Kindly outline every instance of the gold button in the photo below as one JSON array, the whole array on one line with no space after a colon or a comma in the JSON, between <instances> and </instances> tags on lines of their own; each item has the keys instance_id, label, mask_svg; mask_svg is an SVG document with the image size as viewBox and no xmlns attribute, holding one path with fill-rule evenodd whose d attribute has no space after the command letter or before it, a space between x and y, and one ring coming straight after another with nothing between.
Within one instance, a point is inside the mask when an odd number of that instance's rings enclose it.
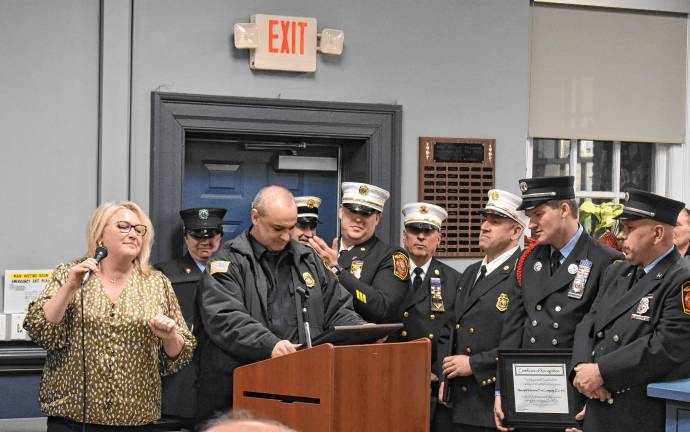
<instances>
[{"instance_id":1,"label":"gold button","mask_svg":"<svg viewBox=\"0 0 690 432\"><path fill-rule=\"evenodd\" d=\"M409 318L409 312L405 311L403 315L403 317L407 318L408 316Z\"/></svg>"},{"instance_id":2,"label":"gold button","mask_svg":"<svg viewBox=\"0 0 690 432\"><path fill-rule=\"evenodd\" d=\"M486 381L484 379L481 383L481 385L485 386L486 385Z\"/></svg>"},{"instance_id":3,"label":"gold button","mask_svg":"<svg viewBox=\"0 0 690 432\"><path fill-rule=\"evenodd\" d=\"M456 329L459 330L461 329L461 326L458 324L456 324Z\"/></svg>"},{"instance_id":4,"label":"gold button","mask_svg":"<svg viewBox=\"0 0 690 432\"><path fill-rule=\"evenodd\" d=\"M433 339L434 337L434 335L430 333L429 335L429 339Z\"/></svg>"},{"instance_id":5,"label":"gold button","mask_svg":"<svg viewBox=\"0 0 690 432\"><path fill-rule=\"evenodd\" d=\"M431 314L429 318L432 320L435 320L435 315L433 314Z\"/></svg>"},{"instance_id":6,"label":"gold button","mask_svg":"<svg viewBox=\"0 0 690 432\"><path fill-rule=\"evenodd\" d=\"M467 386L464 386L464 384L461 388L463 392L467 392L468 390Z\"/></svg>"},{"instance_id":7,"label":"gold button","mask_svg":"<svg viewBox=\"0 0 690 432\"><path fill-rule=\"evenodd\" d=\"M468 353L471 353L471 351L470 347L466 347L465 351Z\"/></svg>"},{"instance_id":8,"label":"gold button","mask_svg":"<svg viewBox=\"0 0 690 432\"><path fill-rule=\"evenodd\" d=\"M496 362L499 362L499 358L497 356L495 359Z\"/></svg>"},{"instance_id":9,"label":"gold button","mask_svg":"<svg viewBox=\"0 0 690 432\"><path fill-rule=\"evenodd\" d=\"M469 333L472 334L475 332L474 328L470 327L472 328L469 328Z\"/></svg>"},{"instance_id":10,"label":"gold button","mask_svg":"<svg viewBox=\"0 0 690 432\"><path fill-rule=\"evenodd\" d=\"M492 377L491 381L494 382L496 382L496 377Z\"/></svg>"},{"instance_id":11,"label":"gold button","mask_svg":"<svg viewBox=\"0 0 690 432\"><path fill-rule=\"evenodd\" d=\"M403 330L401 333L402 336L404 337L408 336L406 335L408 334L406 330Z\"/></svg>"}]
</instances>

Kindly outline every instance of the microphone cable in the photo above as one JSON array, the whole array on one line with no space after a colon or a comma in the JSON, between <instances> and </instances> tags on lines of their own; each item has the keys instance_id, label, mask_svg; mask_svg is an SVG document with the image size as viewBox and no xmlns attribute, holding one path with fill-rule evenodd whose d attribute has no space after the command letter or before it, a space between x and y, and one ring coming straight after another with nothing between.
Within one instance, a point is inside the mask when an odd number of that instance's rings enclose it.
<instances>
[{"instance_id":1,"label":"microphone cable","mask_svg":"<svg viewBox=\"0 0 690 432\"><path fill-rule=\"evenodd\" d=\"M84 305L84 288L90 276L90 271L87 271L84 275L80 286L81 306L81 339L82 361L83 381L82 385L83 395L82 424L82 432L86 432L87 399L86 390L87 392L87 378L86 361L85 338L85 323L84 316L85 312ZM108 252L104 246L100 246L96 249L95 258L98 263L107 256Z\"/></svg>"}]
</instances>

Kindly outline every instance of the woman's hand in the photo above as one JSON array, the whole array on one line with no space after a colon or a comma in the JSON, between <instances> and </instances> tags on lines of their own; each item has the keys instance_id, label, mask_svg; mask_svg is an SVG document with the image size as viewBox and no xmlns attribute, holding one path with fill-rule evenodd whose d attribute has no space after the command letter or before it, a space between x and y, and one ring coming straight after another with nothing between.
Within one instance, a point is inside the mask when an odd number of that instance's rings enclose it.
<instances>
[{"instance_id":1,"label":"woman's hand","mask_svg":"<svg viewBox=\"0 0 690 432\"><path fill-rule=\"evenodd\" d=\"M80 286L84 275L87 271L92 273L98 271L99 267L98 263L95 258L87 258L87 259L75 265L68 270L68 276L63 286L64 286L71 292L75 292Z\"/></svg>"},{"instance_id":2,"label":"woman's hand","mask_svg":"<svg viewBox=\"0 0 690 432\"><path fill-rule=\"evenodd\" d=\"M173 319L169 318L162 314L159 314L149 320L148 325L154 335L163 341L163 340L167 340L175 337L176 333L176 324Z\"/></svg>"},{"instance_id":3,"label":"woman's hand","mask_svg":"<svg viewBox=\"0 0 690 432\"><path fill-rule=\"evenodd\" d=\"M149 320L148 325L152 333L162 341L163 348L168 357L175 358L180 354L184 346L184 341L182 336L176 330L177 326L174 320L162 314L159 314Z\"/></svg>"}]
</instances>

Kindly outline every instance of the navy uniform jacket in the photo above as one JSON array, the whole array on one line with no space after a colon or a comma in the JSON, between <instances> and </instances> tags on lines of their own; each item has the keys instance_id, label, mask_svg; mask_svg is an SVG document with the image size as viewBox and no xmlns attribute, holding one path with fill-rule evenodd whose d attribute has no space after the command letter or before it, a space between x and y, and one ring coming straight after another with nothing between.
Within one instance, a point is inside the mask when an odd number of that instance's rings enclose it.
<instances>
[{"instance_id":1,"label":"navy uniform jacket","mask_svg":"<svg viewBox=\"0 0 690 432\"><path fill-rule=\"evenodd\" d=\"M599 280L604 270L614 260L623 257L619 253L593 239L583 232L565 261L560 266L552 277L550 273L550 259L551 247L547 245L539 245L534 248L524 261L522 269L521 289L518 285L515 307L511 309L504 325L501 348L559 348L568 349L572 347L575 327L589 310L599 290ZM591 261L592 265L585 283L582 298L569 298L568 293L576 276L576 269L583 260ZM516 344L521 338L521 344Z\"/></svg>"},{"instance_id":2,"label":"navy uniform jacket","mask_svg":"<svg viewBox=\"0 0 690 432\"><path fill-rule=\"evenodd\" d=\"M452 378L449 382L452 387L453 423L493 428L494 385L496 381L497 352L505 316L514 305L515 294L515 267L522 251L518 248L514 253L474 287L473 286L481 266L481 261L473 264L467 268L462 277L455 307L455 320L451 324L450 331L455 331L455 351L451 355L469 355L473 376ZM443 342L444 350L447 341L444 335Z\"/></svg>"},{"instance_id":3,"label":"navy uniform jacket","mask_svg":"<svg viewBox=\"0 0 690 432\"><path fill-rule=\"evenodd\" d=\"M341 252L337 262L343 269L338 278L340 282L352 296L355 310L366 320L373 323L381 323L398 322L398 314L403 301L409 289L409 259L402 249L390 246L374 236L368 240L355 246L348 251Z\"/></svg>"},{"instance_id":4,"label":"navy uniform jacket","mask_svg":"<svg viewBox=\"0 0 690 432\"><path fill-rule=\"evenodd\" d=\"M401 311L398 316L398 320L404 324L404 328L389 338L388 342L404 342L426 337L432 341L432 366L437 358L437 344L443 326L452 318L456 295L460 280L461 274L454 269L435 258L432 258L420 290L415 293L410 289L402 304ZM444 311L433 311L431 303L431 278L438 278L440 282L442 299Z\"/></svg>"},{"instance_id":5,"label":"navy uniform jacket","mask_svg":"<svg viewBox=\"0 0 690 432\"><path fill-rule=\"evenodd\" d=\"M236 367L270 358L274 347L280 340L270 329L268 296L269 282L258 260L254 255L249 238L249 229L224 244L210 261L199 285L198 302L203 330L200 335L199 374L199 393L214 395L215 400L229 405L214 407L223 410L231 408L233 372ZM290 241L287 247L291 253L289 259L292 276L292 286L306 286L309 291L308 306L310 330L313 339L329 327L336 325L357 325L366 323L352 308L352 300L312 250L295 241ZM304 343L305 339L301 312L297 323L300 343ZM292 295L296 309L299 295ZM209 407L198 407L205 410Z\"/></svg>"},{"instance_id":6,"label":"navy uniform jacket","mask_svg":"<svg viewBox=\"0 0 690 432\"><path fill-rule=\"evenodd\" d=\"M154 265L170 279L174 291L177 297L184 318L189 329L194 333L198 325L198 316L196 310L196 301L197 289L202 273L188 252L184 257ZM162 378L162 402L161 411L163 415L171 415L189 418L194 418L196 411L196 390L195 385L197 374L197 358L196 351L191 363L176 373Z\"/></svg>"},{"instance_id":7,"label":"navy uniform jacket","mask_svg":"<svg viewBox=\"0 0 690 432\"><path fill-rule=\"evenodd\" d=\"M602 288L595 304L576 329L572 361L573 366L582 363L597 363L606 389L612 393L611 403L594 400L587 400L584 431L664 431L665 404L663 399L646 397L646 386L651 382L690 377L690 270L675 249L658 263L650 272L631 286L632 277L636 267L625 261L614 264L607 269L601 283Z\"/></svg>"}]
</instances>

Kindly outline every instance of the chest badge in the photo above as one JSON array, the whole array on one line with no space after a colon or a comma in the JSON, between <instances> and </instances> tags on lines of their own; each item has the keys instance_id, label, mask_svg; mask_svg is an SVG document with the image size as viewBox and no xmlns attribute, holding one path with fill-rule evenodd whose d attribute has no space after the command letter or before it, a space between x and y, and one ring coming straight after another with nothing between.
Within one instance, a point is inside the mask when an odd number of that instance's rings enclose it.
<instances>
[{"instance_id":1,"label":"chest badge","mask_svg":"<svg viewBox=\"0 0 690 432\"><path fill-rule=\"evenodd\" d=\"M537 272L541 271L543 266L541 262L542 261L538 261L534 264L533 268L535 272Z\"/></svg>"},{"instance_id":2,"label":"chest badge","mask_svg":"<svg viewBox=\"0 0 690 432\"><path fill-rule=\"evenodd\" d=\"M639 320L644 321L649 321L651 317L647 314L651 311L651 302L653 298L653 293L642 298L641 299L636 308L635 312L631 314L631 319Z\"/></svg>"},{"instance_id":3,"label":"chest badge","mask_svg":"<svg viewBox=\"0 0 690 432\"><path fill-rule=\"evenodd\" d=\"M312 288L315 286L315 282L313 276L308 272L304 272L302 275L307 288Z\"/></svg>"},{"instance_id":4,"label":"chest badge","mask_svg":"<svg viewBox=\"0 0 690 432\"><path fill-rule=\"evenodd\" d=\"M363 266L364 262L361 260L353 260L351 265L350 268L350 272L355 278L360 279Z\"/></svg>"},{"instance_id":5,"label":"chest badge","mask_svg":"<svg viewBox=\"0 0 690 432\"><path fill-rule=\"evenodd\" d=\"M592 262L587 259L582 259L577 267L575 277L568 292L568 297L580 300L583 297L587 280L589 276L592 266ZM572 264L569 268L570 273L570 268L576 264Z\"/></svg>"},{"instance_id":6,"label":"chest badge","mask_svg":"<svg viewBox=\"0 0 690 432\"><path fill-rule=\"evenodd\" d=\"M507 294L503 293L502 293L498 296L496 304L496 309L500 312L504 312L508 310L509 298Z\"/></svg>"},{"instance_id":7,"label":"chest badge","mask_svg":"<svg viewBox=\"0 0 690 432\"><path fill-rule=\"evenodd\" d=\"M441 286L441 279L433 276L430 280L430 287L431 309L432 312L445 312L445 309L443 301Z\"/></svg>"},{"instance_id":8,"label":"chest badge","mask_svg":"<svg viewBox=\"0 0 690 432\"><path fill-rule=\"evenodd\" d=\"M578 265L577 265L573 263L568 266L568 273L571 274L576 274L578 270Z\"/></svg>"}]
</instances>

